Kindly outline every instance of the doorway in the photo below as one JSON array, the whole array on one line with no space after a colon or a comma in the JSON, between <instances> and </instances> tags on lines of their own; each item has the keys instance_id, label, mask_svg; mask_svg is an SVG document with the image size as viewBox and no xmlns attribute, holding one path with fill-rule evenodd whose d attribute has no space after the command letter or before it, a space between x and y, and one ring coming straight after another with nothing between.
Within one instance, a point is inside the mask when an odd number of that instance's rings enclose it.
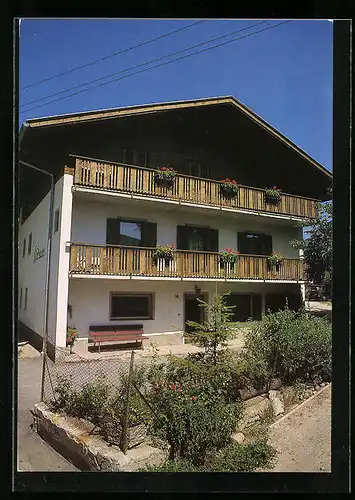
<instances>
[{"instance_id":1,"label":"doorway","mask_svg":"<svg viewBox=\"0 0 355 500\"><path fill-rule=\"evenodd\" d=\"M196 293L184 293L184 324L185 332L189 333L192 329L187 324L188 321L193 321L201 324L204 320L204 308L200 304L197 299ZM200 299L207 302L207 294L200 294Z\"/></svg>"}]
</instances>

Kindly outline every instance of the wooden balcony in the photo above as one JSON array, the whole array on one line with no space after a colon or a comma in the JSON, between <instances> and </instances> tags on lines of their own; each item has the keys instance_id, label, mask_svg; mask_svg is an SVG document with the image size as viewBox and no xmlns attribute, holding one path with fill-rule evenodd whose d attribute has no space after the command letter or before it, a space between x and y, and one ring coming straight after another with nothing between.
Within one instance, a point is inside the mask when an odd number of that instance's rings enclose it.
<instances>
[{"instance_id":1,"label":"wooden balcony","mask_svg":"<svg viewBox=\"0 0 355 500\"><path fill-rule=\"evenodd\" d=\"M220 185L218 181L179 174L176 178L173 188L159 187L154 184L154 170L146 168L115 163L101 162L81 157L75 157L75 174L74 181L75 185L88 187L111 191L127 193L138 195L208 206L255 211L304 218L313 218L317 216L318 206L318 201L313 199L300 197L294 195L282 194L281 201L278 205L268 204L265 200L265 190L241 185L237 197L232 199L226 199L220 193Z\"/></svg>"},{"instance_id":2,"label":"wooden balcony","mask_svg":"<svg viewBox=\"0 0 355 500\"><path fill-rule=\"evenodd\" d=\"M296 259L285 259L278 271L270 271L267 265L267 257L252 255L239 255L238 261L234 266L228 265L223 268L220 262L219 253L203 252L181 251L174 252L174 258L170 262L162 259L155 261L153 256L155 248L142 248L122 246L114 246L79 244L71 244L70 261L70 273L84 275L126 276L145 277L177 278L184 279L190 278L246 280L259 280L303 281L303 261Z\"/></svg>"}]
</instances>

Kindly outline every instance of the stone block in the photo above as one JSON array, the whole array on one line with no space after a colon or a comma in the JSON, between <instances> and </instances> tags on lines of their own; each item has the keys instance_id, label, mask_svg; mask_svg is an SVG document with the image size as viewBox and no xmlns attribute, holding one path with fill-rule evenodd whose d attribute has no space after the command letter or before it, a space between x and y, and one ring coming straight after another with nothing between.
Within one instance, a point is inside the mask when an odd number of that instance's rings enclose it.
<instances>
[{"instance_id":1,"label":"stone block","mask_svg":"<svg viewBox=\"0 0 355 500\"><path fill-rule=\"evenodd\" d=\"M243 416L241 420L238 425L238 430L242 430L244 428L249 426L258 421L263 413L270 408L270 400L266 397L258 396L248 400L243 403Z\"/></svg>"},{"instance_id":2,"label":"stone block","mask_svg":"<svg viewBox=\"0 0 355 500\"><path fill-rule=\"evenodd\" d=\"M166 459L166 454L160 449L147 445L141 445L127 451L126 455L115 445L110 445L99 436L90 433L93 427L90 423L74 418L56 414L50 411L44 403L40 403L34 406L34 412L38 434L61 454L78 468L83 471L133 472L148 465L157 465Z\"/></svg>"}]
</instances>

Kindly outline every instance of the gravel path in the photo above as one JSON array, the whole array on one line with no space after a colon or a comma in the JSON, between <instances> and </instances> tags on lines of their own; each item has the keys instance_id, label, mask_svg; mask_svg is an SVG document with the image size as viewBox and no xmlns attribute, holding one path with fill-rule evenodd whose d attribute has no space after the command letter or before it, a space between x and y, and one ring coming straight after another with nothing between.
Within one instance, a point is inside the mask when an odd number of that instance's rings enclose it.
<instances>
[{"instance_id":1,"label":"gravel path","mask_svg":"<svg viewBox=\"0 0 355 500\"><path fill-rule=\"evenodd\" d=\"M331 386L328 386L323 392L307 402L288 416L271 428L270 442L278 451L277 460L271 472L331 472Z\"/></svg>"},{"instance_id":2,"label":"gravel path","mask_svg":"<svg viewBox=\"0 0 355 500\"><path fill-rule=\"evenodd\" d=\"M18 400L17 423L17 439L18 439L17 468L18 472L29 471L37 472L44 471L58 472L63 471L78 471L75 467L65 459L43 440L39 436L30 426L33 422L33 418L30 412L34 405L39 402L40 396L40 387L42 358L37 351L29 347L25 350L28 357L18 360Z\"/></svg>"}]
</instances>

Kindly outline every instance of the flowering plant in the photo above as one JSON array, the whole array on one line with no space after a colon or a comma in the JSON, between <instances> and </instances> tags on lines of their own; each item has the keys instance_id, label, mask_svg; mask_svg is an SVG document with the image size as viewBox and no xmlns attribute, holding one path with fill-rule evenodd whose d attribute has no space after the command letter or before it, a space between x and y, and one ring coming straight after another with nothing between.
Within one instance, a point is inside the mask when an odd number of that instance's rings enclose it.
<instances>
[{"instance_id":1,"label":"flowering plant","mask_svg":"<svg viewBox=\"0 0 355 500\"><path fill-rule=\"evenodd\" d=\"M227 178L220 181L220 191L223 197L232 198L236 196L237 196L239 188L237 183L235 180L231 180Z\"/></svg>"},{"instance_id":2,"label":"flowering plant","mask_svg":"<svg viewBox=\"0 0 355 500\"><path fill-rule=\"evenodd\" d=\"M266 203L270 203L277 204L281 201L281 189L278 189L277 186L273 186L272 188L265 188L265 199Z\"/></svg>"},{"instance_id":3,"label":"flowering plant","mask_svg":"<svg viewBox=\"0 0 355 500\"><path fill-rule=\"evenodd\" d=\"M172 188L174 184L177 173L173 168L169 167L158 167L158 168L154 175L154 183L158 186L164 186L170 188Z\"/></svg>"},{"instance_id":4,"label":"flowering plant","mask_svg":"<svg viewBox=\"0 0 355 500\"><path fill-rule=\"evenodd\" d=\"M173 243L169 245L157 245L153 253L153 259L155 260L160 259L164 259L167 261L173 260L175 248Z\"/></svg>"},{"instance_id":5,"label":"flowering plant","mask_svg":"<svg viewBox=\"0 0 355 500\"><path fill-rule=\"evenodd\" d=\"M233 264L235 264L238 259L239 254L240 252L236 250L234 250L230 248L227 248L221 252L220 253L220 262L224 264L228 263Z\"/></svg>"},{"instance_id":6,"label":"flowering plant","mask_svg":"<svg viewBox=\"0 0 355 500\"><path fill-rule=\"evenodd\" d=\"M278 252L273 252L272 254L268 256L267 261L268 265L270 269L275 268L277 269L284 260L284 258L282 254Z\"/></svg>"},{"instance_id":7,"label":"flowering plant","mask_svg":"<svg viewBox=\"0 0 355 500\"><path fill-rule=\"evenodd\" d=\"M78 330L74 327L69 327L67 328L66 341L66 346L70 346L70 352L72 348L76 339L78 338Z\"/></svg>"}]
</instances>

